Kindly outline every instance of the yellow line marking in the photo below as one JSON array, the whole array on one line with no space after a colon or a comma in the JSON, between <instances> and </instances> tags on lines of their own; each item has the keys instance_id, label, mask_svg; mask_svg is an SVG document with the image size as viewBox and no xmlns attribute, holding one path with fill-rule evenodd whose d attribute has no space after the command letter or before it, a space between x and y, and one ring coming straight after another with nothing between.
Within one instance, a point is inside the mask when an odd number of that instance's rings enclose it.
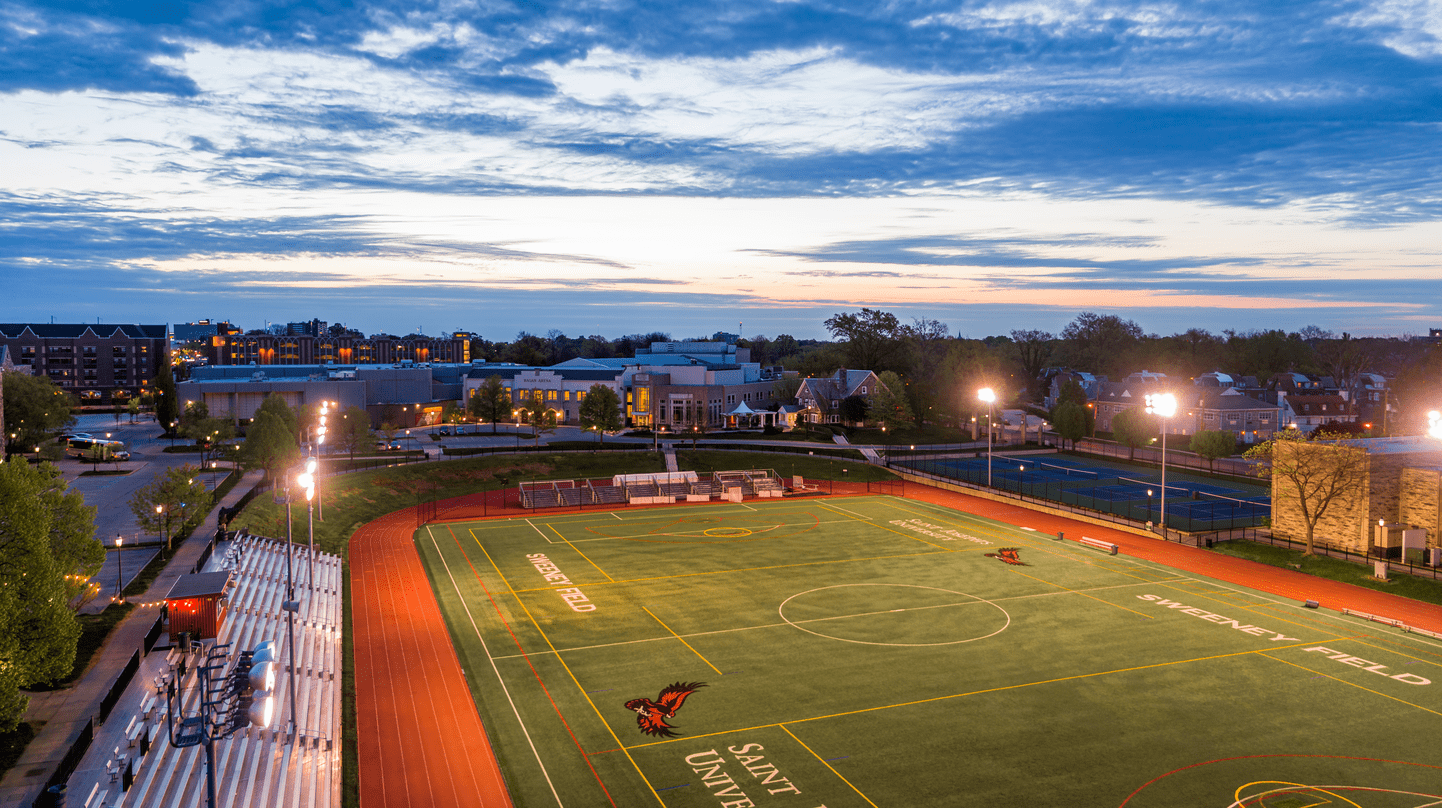
<instances>
[{"instance_id":1,"label":"yellow line marking","mask_svg":"<svg viewBox=\"0 0 1442 808\"><path fill-rule=\"evenodd\" d=\"M594 568L610 581L614 582L614 579L578 548L552 525L548 523L547 527L553 531L563 542L586 561Z\"/></svg>"},{"instance_id":2,"label":"yellow line marking","mask_svg":"<svg viewBox=\"0 0 1442 808\"><path fill-rule=\"evenodd\" d=\"M567 672L578 691L591 707L598 718L618 747L631 763L642 780L660 805L665 808L665 804L654 787L629 752L622 743L593 701L580 684L559 651L557 651L547 635L534 618L519 597L515 598L525 613L528 619L539 633L557 660ZM504 576L485 548L481 547L492 567L504 581ZM586 754L584 749L577 749L582 755ZM512 591L513 597L516 592Z\"/></svg>"},{"instance_id":3,"label":"yellow line marking","mask_svg":"<svg viewBox=\"0 0 1442 808\"><path fill-rule=\"evenodd\" d=\"M785 724L796 724L862 714L974 696L1015 690L1037 686L1099 677L1192 663L1253 655L1263 655L1267 652L1302 647L1311 642L1275 647L1164 662L1126 668L1080 674L1012 685L1007 685L900 703L870 707L824 715L788 720ZM777 723L745 727L739 727L713 733L690 735L680 738L635 745L632 749L661 745L686 740L759 730L782 725ZM1321 641L1333 641L1344 637L1333 637Z\"/></svg>"},{"instance_id":4,"label":"yellow line marking","mask_svg":"<svg viewBox=\"0 0 1442 808\"><path fill-rule=\"evenodd\" d=\"M721 671L712 664L682 637L673 630L663 621L643 605L641 608L672 635L690 650L699 658L715 671L719 675L724 675Z\"/></svg>"},{"instance_id":5,"label":"yellow line marking","mask_svg":"<svg viewBox=\"0 0 1442 808\"><path fill-rule=\"evenodd\" d=\"M1107 605L1133 613L1148 619L1154 619L1153 615L1147 614L1124 607L1101 598L1096 597L1079 590L1075 590L1053 582L1047 581L1038 577L1024 573L1019 570L1013 569L1012 571L1019 575L1065 591L1072 594L1077 594Z\"/></svg>"},{"instance_id":6,"label":"yellow line marking","mask_svg":"<svg viewBox=\"0 0 1442 808\"><path fill-rule=\"evenodd\" d=\"M1442 716L1442 712L1430 709L1355 683L1301 665L1263 652L1262 656L1338 682L1421 710L1435 715ZM1285 648L1271 649L1272 650L1284 650ZM1290 647L1300 647L1298 646L1286 646Z\"/></svg>"},{"instance_id":7,"label":"yellow line marking","mask_svg":"<svg viewBox=\"0 0 1442 808\"><path fill-rule=\"evenodd\" d=\"M779 727L794 740L815 757L820 762L829 769L844 783L854 791L873 808L878 808L873 801L872 801L853 784L813 750L803 742L782 723Z\"/></svg>"}]
</instances>

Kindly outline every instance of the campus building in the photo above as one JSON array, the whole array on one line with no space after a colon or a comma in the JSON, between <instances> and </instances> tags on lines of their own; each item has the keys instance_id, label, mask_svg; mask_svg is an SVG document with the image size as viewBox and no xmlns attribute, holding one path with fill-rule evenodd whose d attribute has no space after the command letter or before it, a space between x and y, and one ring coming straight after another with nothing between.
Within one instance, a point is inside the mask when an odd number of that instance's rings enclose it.
<instances>
[{"instance_id":1,"label":"campus building","mask_svg":"<svg viewBox=\"0 0 1442 808\"><path fill-rule=\"evenodd\" d=\"M195 368L190 379L176 385L181 409L195 401L204 401L212 417L226 418L238 423L250 420L268 394L277 393L292 407L311 405L321 401L337 402L341 410L354 406L364 408L370 414L373 426L387 422L406 427L439 422L444 405L460 401L464 376L470 369L469 365L419 365L406 363L382 365L293 365L260 367L240 366L204 366Z\"/></svg>"},{"instance_id":2,"label":"campus building","mask_svg":"<svg viewBox=\"0 0 1442 808\"><path fill-rule=\"evenodd\" d=\"M338 365L389 364L399 362L470 363L470 334L455 334L443 337L374 335L366 337L349 333L337 336L322 330L318 333L217 335L210 338L207 356L209 365L320 365L332 363ZM298 329L323 326L319 321L294 324Z\"/></svg>"},{"instance_id":3,"label":"campus building","mask_svg":"<svg viewBox=\"0 0 1442 808\"><path fill-rule=\"evenodd\" d=\"M170 360L167 325L115 324L56 324L12 323L0 325L0 345L7 347L12 363L32 374L48 378L58 386L76 395L81 403L118 403L149 391L160 368Z\"/></svg>"},{"instance_id":4,"label":"campus building","mask_svg":"<svg viewBox=\"0 0 1442 808\"><path fill-rule=\"evenodd\" d=\"M1302 453L1322 462L1340 450L1362 462L1359 480L1347 486L1328 506L1315 529L1314 540L1386 557L1387 552L1378 552L1377 526L1425 530L1426 547L1437 548L1442 534L1442 441L1424 436L1361 439L1349 441L1279 442L1277 450L1284 453ZM1279 473L1272 480L1273 534L1295 541L1304 541L1307 531L1296 486Z\"/></svg>"}]
</instances>

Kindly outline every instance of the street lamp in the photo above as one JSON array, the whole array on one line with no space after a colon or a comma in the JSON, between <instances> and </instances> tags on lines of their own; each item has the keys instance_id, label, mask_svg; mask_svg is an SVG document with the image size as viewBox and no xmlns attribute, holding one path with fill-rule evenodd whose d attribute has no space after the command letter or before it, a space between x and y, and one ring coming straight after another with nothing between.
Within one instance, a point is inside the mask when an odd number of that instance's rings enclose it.
<instances>
[{"instance_id":1,"label":"street lamp","mask_svg":"<svg viewBox=\"0 0 1442 808\"><path fill-rule=\"evenodd\" d=\"M992 433L993 405L996 399L996 395L993 389L988 387L978 390L978 398L988 404L987 433L988 444L987 459L987 486L992 487Z\"/></svg>"},{"instance_id":2,"label":"street lamp","mask_svg":"<svg viewBox=\"0 0 1442 808\"><path fill-rule=\"evenodd\" d=\"M1169 419L1175 415L1177 407L1175 397L1171 392L1145 395L1146 412L1164 419L1161 430L1162 438L1160 506L1158 520L1163 538L1166 539L1166 519L1165 515L1166 487L1166 464L1165 460L1166 446L1166 437L1168 425L1165 419Z\"/></svg>"},{"instance_id":3,"label":"street lamp","mask_svg":"<svg viewBox=\"0 0 1442 808\"><path fill-rule=\"evenodd\" d=\"M1147 521L1151 522L1152 505L1151 501L1154 493L1152 489L1147 489L1148 506L1147 509Z\"/></svg>"},{"instance_id":4,"label":"street lamp","mask_svg":"<svg viewBox=\"0 0 1442 808\"><path fill-rule=\"evenodd\" d=\"M165 549L169 549L168 532L168 515L163 516L165 509L163 504L157 504L155 508L157 515L157 519L161 521L162 529L162 543Z\"/></svg>"},{"instance_id":5,"label":"street lamp","mask_svg":"<svg viewBox=\"0 0 1442 808\"><path fill-rule=\"evenodd\" d=\"M115 543L117 563L117 588L116 603L123 603L123 589L122 560L121 548L123 543L122 535L118 533L115 539Z\"/></svg>"}]
</instances>

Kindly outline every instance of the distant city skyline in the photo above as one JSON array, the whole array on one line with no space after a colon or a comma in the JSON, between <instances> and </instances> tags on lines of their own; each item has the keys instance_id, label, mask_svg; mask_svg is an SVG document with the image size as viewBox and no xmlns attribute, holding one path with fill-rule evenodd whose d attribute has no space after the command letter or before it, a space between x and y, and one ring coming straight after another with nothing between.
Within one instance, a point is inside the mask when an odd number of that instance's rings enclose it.
<instances>
[{"instance_id":1,"label":"distant city skyline","mask_svg":"<svg viewBox=\"0 0 1442 808\"><path fill-rule=\"evenodd\" d=\"M678 338L725 331L825 339L824 319L864 307L946 323L954 335L979 338L1021 328L1058 332L1082 310L1118 315L1155 334L1319 328L1368 336L1423 334L1442 325L1442 149L1436 148L1442 25L1425 4L1219 2L1199 7L1112 2L966 4L683 0L648 6L570 0L521 6L365 0L338 10L314 1L273 6L208 3L61 5L19 0L1 8L0 273L5 284L0 321L155 322L227 317L246 327L319 317L372 333L470 329L493 341L556 329L572 336L667 332Z\"/></svg>"}]
</instances>

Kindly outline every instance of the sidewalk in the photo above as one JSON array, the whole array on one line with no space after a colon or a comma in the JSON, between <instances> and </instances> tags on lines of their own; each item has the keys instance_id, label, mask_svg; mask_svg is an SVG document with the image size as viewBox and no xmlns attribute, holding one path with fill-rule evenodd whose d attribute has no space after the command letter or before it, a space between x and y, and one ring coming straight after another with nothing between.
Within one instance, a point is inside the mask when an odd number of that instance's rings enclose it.
<instances>
[{"instance_id":1,"label":"sidewalk","mask_svg":"<svg viewBox=\"0 0 1442 808\"><path fill-rule=\"evenodd\" d=\"M24 721L45 722L18 761L0 782L0 807L33 805L86 722L98 714L99 705L115 678L136 650L142 649L145 636L159 613L159 607L136 608L117 626L80 679L66 689L32 694ZM216 534L219 506L231 507L262 478L263 472L257 470L245 473L238 484L229 492L185 542L179 545L167 565L146 593L137 599L143 602L161 601L179 577L191 571L209 540Z\"/></svg>"}]
</instances>

